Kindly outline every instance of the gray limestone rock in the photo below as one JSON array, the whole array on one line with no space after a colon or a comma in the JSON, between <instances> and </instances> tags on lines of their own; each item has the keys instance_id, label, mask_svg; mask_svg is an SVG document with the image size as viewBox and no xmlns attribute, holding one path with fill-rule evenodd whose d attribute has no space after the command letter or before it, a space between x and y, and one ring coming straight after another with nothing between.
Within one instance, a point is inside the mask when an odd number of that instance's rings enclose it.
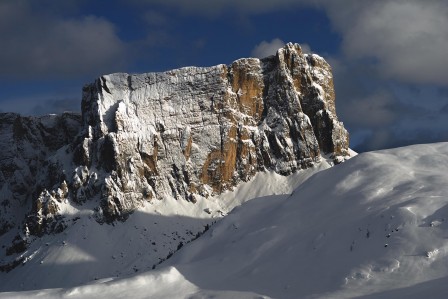
<instances>
[{"instance_id":1,"label":"gray limestone rock","mask_svg":"<svg viewBox=\"0 0 448 299\"><path fill-rule=\"evenodd\" d=\"M198 198L219 194L253 177L258 171L269 170L285 175L319 162L323 154L328 154L340 163L348 154L348 133L336 117L334 88L331 69L324 59L314 54L303 54L299 45L289 43L275 55L260 60L255 58L239 59L231 64L208 67L188 67L159 73L131 74L120 73L103 76L83 88L82 116L69 113L36 118L7 113L0 116L0 235L21 223L28 234L35 235L60 231L65 226L58 214L60 204L66 201L81 205L94 198L98 199L97 218L100 222L123 220L145 201L162 200L168 197L195 202ZM15 216L27 213L26 219Z\"/></svg>"},{"instance_id":2,"label":"gray limestone rock","mask_svg":"<svg viewBox=\"0 0 448 299\"><path fill-rule=\"evenodd\" d=\"M324 59L316 55L303 54L298 44L288 44L274 55L260 60L255 58L239 59L228 66L220 65L209 67L188 67L161 73L150 73L134 75L120 73L103 76L90 85L85 86L82 100L84 137L78 148L81 158L76 162L101 170L103 178L101 194L101 209L108 220L121 219L134 210L142 200L162 199L168 195L178 199L191 200L197 194L205 197L223 192L243 181L249 180L258 170L269 169L287 175L299 169L307 168L320 161L321 154L330 154L338 161L348 153L348 134L337 118L335 108L335 97L331 69Z\"/></svg>"}]
</instances>

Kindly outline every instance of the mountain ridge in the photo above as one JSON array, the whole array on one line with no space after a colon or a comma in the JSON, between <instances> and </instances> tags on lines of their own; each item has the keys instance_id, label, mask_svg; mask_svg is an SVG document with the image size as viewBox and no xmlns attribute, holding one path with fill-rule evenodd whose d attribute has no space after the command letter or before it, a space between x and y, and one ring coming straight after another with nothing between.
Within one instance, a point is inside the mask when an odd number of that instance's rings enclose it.
<instances>
[{"instance_id":1,"label":"mountain ridge","mask_svg":"<svg viewBox=\"0 0 448 299\"><path fill-rule=\"evenodd\" d=\"M275 55L261 60L252 58L237 60L228 66L222 65L206 68L189 67L165 72L134 75L119 73L101 77L83 88L83 125L86 129L82 146L78 146L76 154L79 162L85 165L96 164L113 174L105 185L108 193L101 207L107 219L116 219L126 215L126 204L138 202L141 197L154 198L163 197L168 194L195 202L197 195L205 197L220 193L253 176L255 172L267 168L286 175L298 169L306 168L319 161L321 152L334 154L334 160L343 160L343 156L348 156L348 134L335 115L334 92L330 67L324 60L316 55L303 54L298 44L288 44ZM121 183L132 180L136 185L131 187L126 194L116 190L125 190ZM96 158L91 152L99 153Z\"/></svg>"},{"instance_id":2,"label":"mountain ridge","mask_svg":"<svg viewBox=\"0 0 448 299\"><path fill-rule=\"evenodd\" d=\"M231 64L208 67L188 67L164 72L135 75L120 73L102 76L83 88L82 115L68 114L40 117L24 117L14 114L0 114L0 127L5 145L1 147L0 176L0 230L7 245L5 251L9 260L16 255L20 262L32 238L64 231L76 217L70 214L86 205L91 206L93 218L99 222L112 224L117 221L124 221L144 204L172 199L194 205L233 189L241 183L248 181L261 171L273 171L282 175L289 175L299 170L314 167L322 162L322 155L329 155L335 164L349 157L348 133L337 118L334 104L335 98L331 68L322 57L312 54L304 54L298 44L289 43L275 55L263 59L245 58L237 60ZM13 233L15 227L19 227L17 234Z\"/></svg>"}]
</instances>

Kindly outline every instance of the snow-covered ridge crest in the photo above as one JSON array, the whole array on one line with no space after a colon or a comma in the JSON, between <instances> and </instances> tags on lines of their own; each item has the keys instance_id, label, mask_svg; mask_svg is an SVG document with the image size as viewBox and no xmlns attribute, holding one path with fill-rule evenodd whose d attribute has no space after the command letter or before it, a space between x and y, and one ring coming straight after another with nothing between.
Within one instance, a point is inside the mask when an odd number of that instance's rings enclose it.
<instances>
[{"instance_id":1,"label":"snow-covered ridge crest","mask_svg":"<svg viewBox=\"0 0 448 299\"><path fill-rule=\"evenodd\" d=\"M83 115L84 139L77 149L75 156L76 163L103 172L102 211L108 219L121 218L136 207L142 200L163 199L167 195L195 202L197 196L206 197L228 190L240 182L249 180L257 172L268 168L285 175L319 162L322 153L331 154L336 161L341 161L348 153L348 133L337 119L334 102L335 98L330 66L320 56L303 54L299 45L289 43L275 55L260 60L255 58L240 59L227 66L221 65L210 67L188 67L159 73L131 74L119 73L103 76L83 89Z\"/></svg>"}]
</instances>

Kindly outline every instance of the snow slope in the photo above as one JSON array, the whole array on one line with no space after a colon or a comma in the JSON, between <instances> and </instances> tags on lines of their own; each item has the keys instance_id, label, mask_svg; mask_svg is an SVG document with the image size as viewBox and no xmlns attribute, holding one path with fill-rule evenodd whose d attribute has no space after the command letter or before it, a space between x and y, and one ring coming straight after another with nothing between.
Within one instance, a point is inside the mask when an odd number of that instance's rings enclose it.
<instances>
[{"instance_id":1,"label":"snow slope","mask_svg":"<svg viewBox=\"0 0 448 299\"><path fill-rule=\"evenodd\" d=\"M69 221L69 225L62 233L33 238L28 248L22 255L25 259L23 265L7 273L0 272L0 292L31 290L47 288L66 288L96 280L112 277L117 278L150 270L183 245L194 239L210 225L220 219L236 206L259 196L290 193L302 182L315 173L331 166L322 158L322 162L309 169L299 171L289 176L282 176L274 172L258 172L251 181L239 185L235 190L226 192L216 197L201 198L194 204L189 202L168 197L164 200L151 201L136 211L124 222L116 222L112 225L100 224L95 219L94 207L98 202L75 205L66 204L61 212ZM8 235L0 237L0 247L3 240L8 240ZM11 256L0 257L2 262Z\"/></svg>"},{"instance_id":2,"label":"snow slope","mask_svg":"<svg viewBox=\"0 0 448 299\"><path fill-rule=\"evenodd\" d=\"M118 298L122 297L147 298L308 298L448 298L448 143L415 146L361 154L340 165L315 174L290 195L267 196L252 200L235 209L197 240L185 246L155 270L127 277L71 288L9 293L0 293L0 298L20 298L24 297L49 298Z\"/></svg>"}]
</instances>

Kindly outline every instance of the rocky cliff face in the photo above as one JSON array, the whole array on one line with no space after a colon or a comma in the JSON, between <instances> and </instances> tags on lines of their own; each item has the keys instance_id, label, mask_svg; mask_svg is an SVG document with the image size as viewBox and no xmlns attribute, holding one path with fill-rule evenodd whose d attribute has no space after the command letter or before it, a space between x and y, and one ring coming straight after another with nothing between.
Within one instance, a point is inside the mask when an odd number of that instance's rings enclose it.
<instances>
[{"instance_id":1,"label":"rocky cliff face","mask_svg":"<svg viewBox=\"0 0 448 299\"><path fill-rule=\"evenodd\" d=\"M70 171L71 165L66 163L69 159L60 159L64 156L70 157L70 144L79 133L81 121L80 115L65 113L61 115L52 115L41 117L25 117L12 113L1 113L0 118L0 236L7 234L10 230L19 227L22 234L15 236L9 234L9 238L14 237L10 247L6 248L7 255L26 250L26 234L32 234L39 235L46 232L63 230L63 217L59 214L58 204L68 199L68 193L66 171Z\"/></svg>"},{"instance_id":2,"label":"rocky cliff face","mask_svg":"<svg viewBox=\"0 0 448 299\"><path fill-rule=\"evenodd\" d=\"M271 169L285 175L300 169L308 167L319 161L321 154L330 153L338 162L348 152L348 133L337 119L335 108L335 96L330 66L320 56L303 54L298 44L288 44L274 55L261 60L252 58L237 60L228 66L222 65L204 68L189 67L162 73L150 73L137 75L115 74L101 77L92 84L84 87L82 106L83 139L76 150L75 163L85 167L86 177L93 174L98 177L96 170L100 169L107 174L101 184L102 211L107 219L121 218L134 209L143 200L162 199L168 195L194 202L197 196L205 197L223 192L242 181L249 180L258 170ZM90 195L93 188L88 185Z\"/></svg>"},{"instance_id":3,"label":"rocky cliff face","mask_svg":"<svg viewBox=\"0 0 448 299\"><path fill-rule=\"evenodd\" d=\"M95 212L99 221L123 220L144 201L161 200L168 197L192 202L218 194L252 177L257 172L267 169L286 175L319 162L322 154L329 154L337 162L341 162L348 153L348 133L336 117L335 98L331 69L324 59L316 55L302 53L299 44L288 44L274 55L260 60L252 58L238 60L229 65L219 65L211 67L189 67L165 72L134 75L120 73L103 76L83 89L82 118L71 114L41 118L25 118L12 114L2 114L0 121L3 139L1 147L0 176L2 234L18 222L10 217L11 209L26 205L30 206L30 213L25 222L27 232L34 234L64 228L57 217L60 203L64 201L77 204L96 198L100 202Z\"/></svg>"}]
</instances>

